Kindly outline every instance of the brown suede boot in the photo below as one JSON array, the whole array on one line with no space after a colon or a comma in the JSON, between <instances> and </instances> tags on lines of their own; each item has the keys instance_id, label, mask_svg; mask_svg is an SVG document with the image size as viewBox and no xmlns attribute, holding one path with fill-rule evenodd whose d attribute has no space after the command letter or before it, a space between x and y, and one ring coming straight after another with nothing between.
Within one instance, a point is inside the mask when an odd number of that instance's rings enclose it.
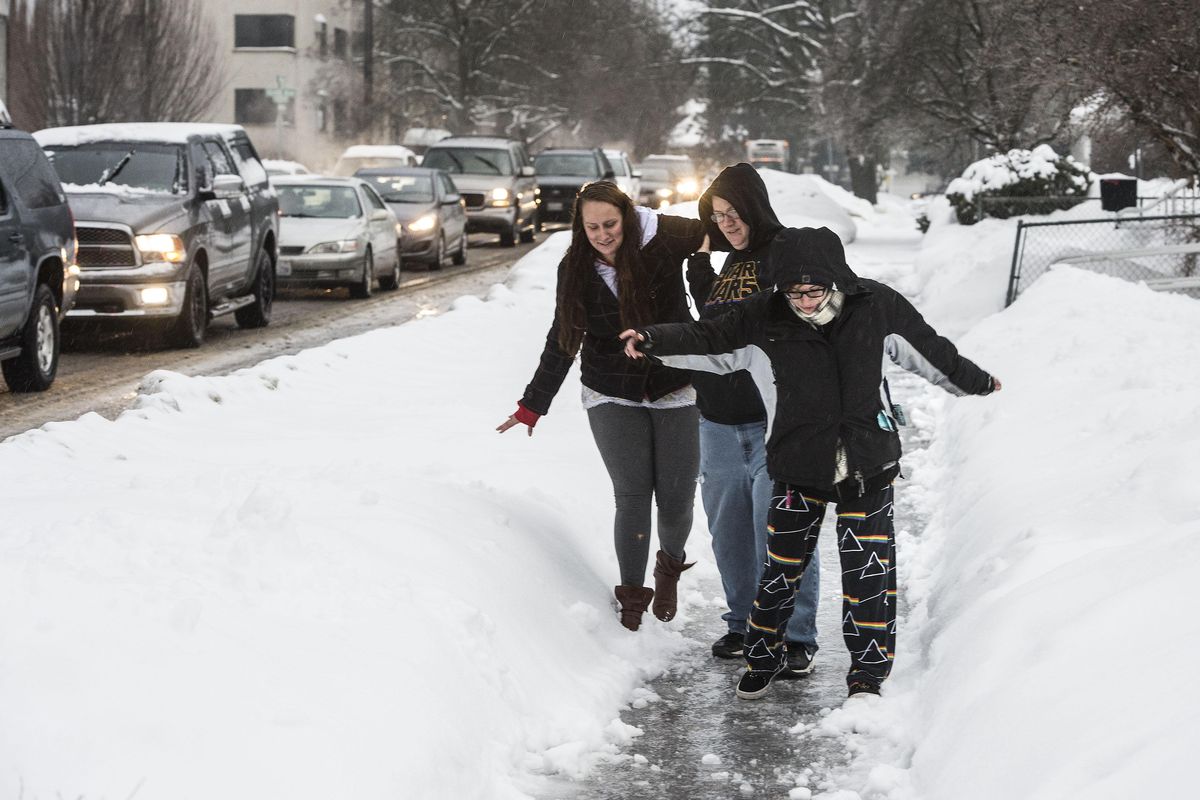
<instances>
[{"instance_id":1,"label":"brown suede boot","mask_svg":"<svg viewBox=\"0 0 1200 800\"><path fill-rule=\"evenodd\" d=\"M649 605L655 591L648 587L640 587L619 585L615 587L614 592L620 606L620 620L623 626L632 631L638 630L644 613Z\"/></svg>"},{"instance_id":2,"label":"brown suede boot","mask_svg":"<svg viewBox=\"0 0 1200 800\"><path fill-rule=\"evenodd\" d=\"M683 560L674 559L660 548L656 556L656 564L652 574L655 580L655 589L653 607L653 613L659 620L668 621L674 618L677 610L677 585L682 572L694 566L694 562L686 565Z\"/></svg>"}]
</instances>

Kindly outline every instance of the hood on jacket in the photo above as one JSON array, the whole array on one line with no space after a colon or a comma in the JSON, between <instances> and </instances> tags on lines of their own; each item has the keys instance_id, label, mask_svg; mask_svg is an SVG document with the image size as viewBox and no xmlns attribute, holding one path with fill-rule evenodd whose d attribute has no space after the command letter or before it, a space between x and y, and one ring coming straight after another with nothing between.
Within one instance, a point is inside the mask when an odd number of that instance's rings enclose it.
<instances>
[{"instance_id":1,"label":"hood on jacket","mask_svg":"<svg viewBox=\"0 0 1200 800\"><path fill-rule=\"evenodd\" d=\"M716 195L728 201L750 228L750 239L747 249L754 250L769 243L783 227L770 204L766 185L756 169L746 162L724 168L704 191L699 200L699 215L704 224L705 233L710 237L710 245L713 250L729 251L733 249L717 225L710 220L713 210L712 196Z\"/></svg>"},{"instance_id":2,"label":"hood on jacket","mask_svg":"<svg viewBox=\"0 0 1200 800\"><path fill-rule=\"evenodd\" d=\"M854 293L859 287L858 278L846 263L843 245L838 235L826 227L816 228L784 228L771 243L769 256L775 275L777 288L797 284L811 284L835 288L846 294Z\"/></svg>"}]
</instances>

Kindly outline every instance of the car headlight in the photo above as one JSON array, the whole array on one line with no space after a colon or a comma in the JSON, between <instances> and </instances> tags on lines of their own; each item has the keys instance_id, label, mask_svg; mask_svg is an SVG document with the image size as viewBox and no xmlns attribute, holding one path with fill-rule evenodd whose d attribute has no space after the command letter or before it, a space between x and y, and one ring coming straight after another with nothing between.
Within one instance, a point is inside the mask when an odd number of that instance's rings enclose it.
<instances>
[{"instance_id":1,"label":"car headlight","mask_svg":"<svg viewBox=\"0 0 1200 800\"><path fill-rule=\"evenodd\" d=\"M408 225L409 230L416 232L426 232L431 230L436 226L437 220L437 216L433 212L422 216Z\"/></svg>"},{"instance_id":2,"label":"car headlight","mask_svg":"<svg viewBox=\"0 0 1200 800\"><path fill-rule=\"evenodd\" d=\"M177 235L165 234L144 234L135 236L135 244L145 261L160 261L174 263L181 263L186 257L186 252L181 238Z\"/></svg>"},{"instance_id":3,"label":"car headlight","mask_svg":"<svg viewBox=\"0 0 1200 800\"><path fill-rule=\"evenodd\" d=\"M673 193L671 189L665 187L656 190L655 194L661 198L666 198L670 197Z\"/></svg>"},{"instance_id":4,"label":"car headlight","mask_svg":"<svg viewBox=\"0 0 1200 800\"><path fill-rule=\"evenodd\" d=\"M324 254L353 252L358 249L358 241L354 239L343 240L319 243L309 248L308 252L312 254Z\"/></svg>"},{"instance_id":5,"label":"car headlight","mask_svg":"<svg viewBox=\"0 0 1200 800\"><path fill-rule=\"evenodd\" d=\"M511 205L512 197L510 191L504 187L497 187L492 190L490 205L498 207L503 207Z\"/></svg>"},{"instance_id":6,"label":"car headlight","mask_svg":"<svg viewBox=\"0 0 1200 800\"><path fill-rule=\"evenodd\" d=\"M698 182L694 179L685 179L677 183L677 190L682 195L692 195L696 193L698 189Z\"/></svg>"}]
</instances>

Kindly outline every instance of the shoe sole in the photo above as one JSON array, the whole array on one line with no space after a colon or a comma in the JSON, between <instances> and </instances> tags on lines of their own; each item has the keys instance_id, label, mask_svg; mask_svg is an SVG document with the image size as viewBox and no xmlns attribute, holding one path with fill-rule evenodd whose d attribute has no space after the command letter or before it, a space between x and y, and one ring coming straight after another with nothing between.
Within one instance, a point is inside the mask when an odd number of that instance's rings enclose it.
<instances>
[{"instance_id":1,"label":"shoe sole","mask_svg":"<svg viewBox=\"0 0 1200 800\"><path fill-rule=\"evenodd\" d=\"M729 660L740 658L743 656L744 650L740 649L736 651L725 651L719 652L713 651L713 656L717 658Z\"/></svg>"},{"instance_id":2,"label":"shoe sole","mask_svg":"<svg viewBox=\"0 0 1200 800\"><path fill-rule=\"evenodd\" d=\"M768 684L766 687L756 692L747 692L740 689L741 688L735 690L738 698L745 700L752 700L759 699L769 692L772 684Z\"/></svg>"}]
</instances>

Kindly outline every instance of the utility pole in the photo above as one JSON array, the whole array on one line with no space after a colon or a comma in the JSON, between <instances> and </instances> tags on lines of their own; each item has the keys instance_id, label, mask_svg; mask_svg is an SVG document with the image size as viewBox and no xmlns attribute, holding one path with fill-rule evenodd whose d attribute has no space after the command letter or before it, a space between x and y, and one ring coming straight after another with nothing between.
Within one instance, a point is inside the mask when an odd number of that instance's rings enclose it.
<instances>
[{"instance_id":1,"label":"utility pole","mask_svg":"<svg viewBox=\"0 0 1200 800\"><path fill-rule=\"evenodd\" d=\"M364 0L363 37L363 81L364 121L369 114L373 99L373 48L374 28L373 20L374 0Z\"/></svg>"}]
</instances>

